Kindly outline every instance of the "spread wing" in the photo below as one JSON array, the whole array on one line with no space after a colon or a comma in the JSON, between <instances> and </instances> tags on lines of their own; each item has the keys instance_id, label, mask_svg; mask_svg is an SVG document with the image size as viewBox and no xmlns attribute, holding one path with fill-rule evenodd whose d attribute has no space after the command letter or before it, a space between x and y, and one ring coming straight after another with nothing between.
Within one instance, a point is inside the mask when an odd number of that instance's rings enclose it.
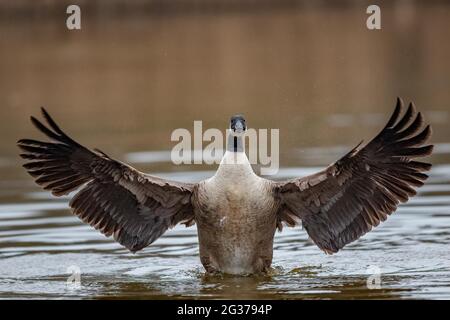
<instances>
[{"instance_id":1,"label":"spread wing","mask_svg":"<svg viewBox=\"0 0 450 320\"><path fill-rule=\"evenodd\" d=\"M82 221L89 224L107 236L113 235L114 239L133 252L137 251L147 246L157 239L169 228L174 226L178 223L184 223L188 226L193 223L193 212L190 201L193 185L184 183L172 182L142 173L127 165L111 158L97 150L92 151L75 142L62 131L46 111L42 109L43 115L47 123L47 127L35 118L31 117L32 123L52 141L48 142L26 139L18 140L18 146L24 151L20 156L28 161L23 165L34 180L46 190L50 190L55 196L61 196L75 190L80 189L70 201L70 206L74 214L78 216Z\"/></svg>"},{"instance_id":2,"label":"spread wing","mask_svg":"<svg viewBox=\"0 0 450 320\"><path fill-rule=\"evenodd\" d=\"M325 169L313 175L276 184L275 191L281 200L281 206L278 213L278 218L292 225L298 217L302 221L302 225L316 245L327 253L333 253L365 234L395 211L399 203L403 203L416 194L415 189L423 185L428 176L424 172L430 170L431 164L412 160L431 154L433 145L425 145L432 132L429 125L422 129L423 117L411 103L402 116L403 103L399 97L394 113L382 131L364 147L357 146L343 157Z\"/></svg>"}]
</instances>

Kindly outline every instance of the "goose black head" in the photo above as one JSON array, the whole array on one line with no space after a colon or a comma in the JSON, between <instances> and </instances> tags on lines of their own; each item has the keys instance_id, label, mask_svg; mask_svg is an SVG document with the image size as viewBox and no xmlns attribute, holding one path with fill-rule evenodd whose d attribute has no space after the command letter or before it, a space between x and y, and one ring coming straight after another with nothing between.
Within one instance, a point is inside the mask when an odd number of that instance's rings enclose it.
<instances>
[{"instance_id":1,"label":"goose black head","mask_svg":"<svg viewBox=\"0 0 450 320\"><path fill-rule=\"evenodd\" d=\"M231 117L230 122L230 130L231 130L233 134L242 134L247 130L246 121L243 115L235 115Z\"/></svg>"}]
</instances>

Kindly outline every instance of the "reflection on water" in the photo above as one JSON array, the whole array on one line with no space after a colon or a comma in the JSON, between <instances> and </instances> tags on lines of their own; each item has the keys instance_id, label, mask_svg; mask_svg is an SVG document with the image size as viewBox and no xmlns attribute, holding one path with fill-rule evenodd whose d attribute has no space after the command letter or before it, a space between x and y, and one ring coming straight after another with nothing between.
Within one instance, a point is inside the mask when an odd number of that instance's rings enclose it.
<instances>
[{"instance_id":1,"label":"reflection on water","mask_svg":"<svg viewBox=\"0 0 450 320\"><path fill-rule=\"evenodd\" d=\"M450 30L450 5L423 6L421 13L412 6L406 19L395 5L383 10L384 31L370 32L363 27L365 7L337 7L333 9L301 8L274 12L185 15L118 20L86 20L81 33L70 33L58 27L58 22L50 19L17 22L0 22L0 238L0 298L128 298L376 298L450 298L450 140L450 90L450 45L444 31ZM256 277L205 276L199 260L196 228L176 227L146 249L134 255L79 221L66 209L69 197L55 198L38 188L20 167L14 142L25 136L38 137L27 120L30 114L38 114L38 105L46 105L63 127L81 142L97 147L118 158L127 160L143 171L180 181L198 181L212 175L217 166L176 166L170 163L170 132L177 127L192 128L193 120L202 119L206 127L225 128L229 115L240 112L245 113L251 126L258 128L280 128L280 179L309 174L335 160L362 139L369 139L381 127L392 109L397 94L414 100L433 126L436 147L429 181L412 201L402 206L387 222L334 256L326 256L309 241L303 229L287 229L276 235L273 270L271 275ZM372 265L381 269L381 290L367 289L367 270ZM66 285L70 265L81 268L81 287L77 289Z\"/></svg>"},{"instance_id":2,"label":"reflection on water","mask_svg":"<svg viewBox=\"0 0 450 320\"><path fill-rule=\"evenodd\" d=\"M67 205L68 199L56 200L48 193L40 192L33 186L16 189L17 197L22 197L21 203L0 204L0 298L48 297L123 298L129 297L156 298L282 298L450 298L450 268L447 250L450 239L450 167L446 165L436 165L428 183L417 197L399 209L387 222L358 241L348 246L337 255L326 256L308 241L306 233L299 228L285 230L276 235L273 271L269 275L254 277L205 276L199 261L196 228L176 227L145 250L134 255L80 222L77 218L68 214ZM381 289L371 290L367 289L367 271L370 266L377 266L381 272ZM68 267L74 265L81 269L81 288L73 288L66 285ZM289 168L289 176L305 175L311 168ZM197 180L188 171L180 174L192 181ZM211 172L202 172L206 177ZM157 173L165 177L170 175Z\"/></svg>"}]
</instances>

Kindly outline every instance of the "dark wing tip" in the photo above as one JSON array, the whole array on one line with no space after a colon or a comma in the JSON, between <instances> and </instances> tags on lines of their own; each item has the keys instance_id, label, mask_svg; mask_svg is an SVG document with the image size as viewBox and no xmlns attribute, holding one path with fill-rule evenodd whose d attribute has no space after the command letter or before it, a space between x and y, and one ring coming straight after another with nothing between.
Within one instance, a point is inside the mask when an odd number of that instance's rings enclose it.
<instances>
[{"instance_id":1,"label":"dark wing tip","mask_svg":"<svg viewBox=\"0 0 450 320\"><path fill-rule=\"evenodd\" d=\"M53 139L59 141L63 142L61 136L51 130L47 127L41 122L33 116L31 116L30 119L33 125L41 132L48 136L48 137Z\"/></svg>"},{"instance_id":2,"label":"dark wing tip","mask_svg":"<svg viewBox=\"0 0 450 320\"><path fill-rule=\"evenodd\" d=\"M42 116L50 123L50 122L54 122L50 115L44 107L42 107L40 108Z\"/></svg>"},{"instance_id":3,"label":"dark wing tip","mask_svg":"<svg viewBox=\"0 0 450 320\"><path fill-rule=\"evenodd\" d=\"M393 128L395 131L399 131L407 127L411 120L417 112L413 104L411 103L410 103L405 113L400 117L399 118L398 122L393 126Z\"/></svg>"},{"instance_id":4,"label":"dark wing tip","mask_svg":"<svg viewBox=\"0 0 450 320\"><path fill-rule=\"evenodd\" d=\"M395 108L392 114L385 127L385 129L388 128L393 127L396 122L397 122L400 115L403 109L404 104L402 99L399 97L397 97L397 100Z\"/></svg>"},{"instance_id":5,"label":"dark wing tip","mask_svg":"<svg viewBox=\"0 0 450 320\"><path fill-rule=\"evenodd\" d=\"M433 134L433 130L431 125L429 123L427 126L429 134L428 132L428 138L430 138Z\"/></svg>"},{"instance_id":6,"label":"dark wing tip","mask_svg":"<svg viewBox=\"0 0 450 320\"><path fill-rule=\"evenodd\" d=\"M428 145L423 147L422 147L425 153L424 152L424 156L430 155L432 152L434 148L434 145Z\"/></svg>"},{"instance_id":7,"label":"dark wing tip","mask_svg":"<svg viewBox=\"0 0 450 320\"><path fill-rule=\"evenodd\" d=\"M34 116L30 116L30 120L36 127L36 123L40 123L40 121L36 118Z\"/></svg>"},{"instance_id":8,"label":"dark wing tip","mask_svg":"<svg viewBox=\"0 0 450 320\"><path fill-rule=\"evenodd\" d=\"M18 141L17 139L16 145L20 147L21 145L25 144L25 143L27 139L19 139Z\"/></svg>"},{"instance_id":9,"label":"dark wing tip","mask_svg":"<svg viewBox=\"0 0 450 320\"><path fill-rule=\"evenodd\" d=\"M68 137L65 134L59 127L44 107L41 107L41 111L44 118L48 124L55 132L64 137Z\"/></svg>"}]
</instances>

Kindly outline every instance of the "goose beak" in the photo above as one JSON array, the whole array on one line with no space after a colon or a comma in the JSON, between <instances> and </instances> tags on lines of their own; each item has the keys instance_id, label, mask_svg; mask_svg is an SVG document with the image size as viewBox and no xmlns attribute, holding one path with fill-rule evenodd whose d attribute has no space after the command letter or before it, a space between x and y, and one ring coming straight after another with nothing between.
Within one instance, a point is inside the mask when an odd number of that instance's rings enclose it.
<instances>
[{"instance_id":1,"label":"goose beak","mask_svg":"<svg viewBox=\"0 0 450 320\"><path fill-rule=\"evenodd\" d=\"M235 133L243 133L245 130L245 125L242 121L238 120L237 120L234 126L234 128L232 128Z\"/></svg>"},{"instance_id":2,"label":"goose beak","mask_svg":"<svg viewBox=\"0 0 450 320\"><path fill-rule=\"evenodd\" d=\"M242 134L246 131L247 127L246 126L246 122L243 116L239 115L236 115L231 118L230 124L230 128L233 133L233 134L238 135Z\"/></svg>"}]
</instances>

